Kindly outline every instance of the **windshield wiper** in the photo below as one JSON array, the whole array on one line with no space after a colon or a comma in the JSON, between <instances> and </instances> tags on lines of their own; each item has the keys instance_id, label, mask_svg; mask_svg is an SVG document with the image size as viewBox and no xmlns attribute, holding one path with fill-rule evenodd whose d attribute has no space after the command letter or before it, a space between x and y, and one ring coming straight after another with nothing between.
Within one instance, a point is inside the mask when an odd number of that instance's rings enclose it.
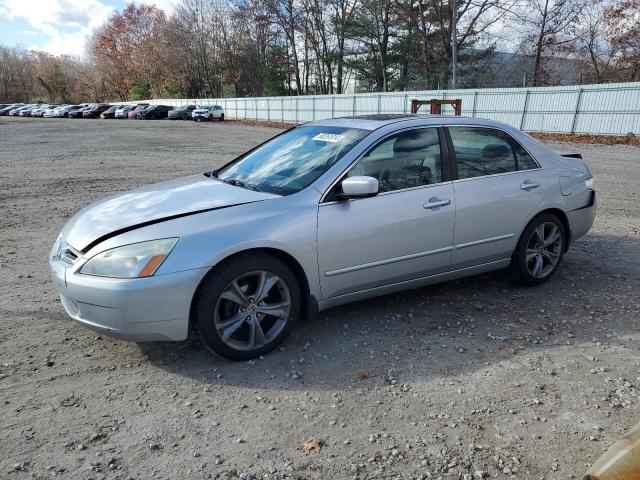
<instances>
[{"instance_id":1,"label":"windshield wiper","mask_svg":"<svg viewBox=\"0 0 640 480\"><path fill-rule=\"evenodd\" d=\"M244 188L255 191L261 191L253 184L247 183L237 179L221 179L223 182L236 186L243 188Z\"/></svg>"},{"instance_id":2,"label":"windshield wiper","mask_svg":"<svg viewBox=\"0 0 640 480\"><path fill-rule=\"evenodd\" d=\"M214 178L218 180L231 185L240 187L259 192L261 191L256 185L244 182L240 180L232 178L219 178L218 173L219 170L213 170L205 173L204 175L210 178Z\"/></svg>"},{"instance_id":3,"label":"windshield wiper","mask_svg":"<svg viewBox=\"0 0 640 480\"><path fill-rule=\"evenodd\" d=\"M228 183L228 184L241 187L245 187L244 181L243 183L242 181L235 179L230 179L226 178L228 179L221 179L224 183Z\"/></svg>"}]
</instances>

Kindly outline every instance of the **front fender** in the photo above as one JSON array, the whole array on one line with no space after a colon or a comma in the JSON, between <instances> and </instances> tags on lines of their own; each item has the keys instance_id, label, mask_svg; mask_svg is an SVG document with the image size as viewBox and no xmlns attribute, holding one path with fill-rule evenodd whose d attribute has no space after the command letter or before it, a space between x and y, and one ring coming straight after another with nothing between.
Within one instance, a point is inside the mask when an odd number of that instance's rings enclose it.
<instances>
[{"instance_id":1,"label":"front fender","mask_svg":"<svg viewBox=\"0 0 640 480\"><path fill-rule=\"evenodd\" d=\"M174 219L133 230L111 238L97 246L90 254L123 245L162 238L179 237L179 242L155 274L159 275L195 269L211 268L230 256L243 251L259 248L270 248L279 250L294 258L305 272L312 294L318 295L319 286L316 243L318 192L313 189L308 189L297 194Z\"/></svg>"}]
</instances>

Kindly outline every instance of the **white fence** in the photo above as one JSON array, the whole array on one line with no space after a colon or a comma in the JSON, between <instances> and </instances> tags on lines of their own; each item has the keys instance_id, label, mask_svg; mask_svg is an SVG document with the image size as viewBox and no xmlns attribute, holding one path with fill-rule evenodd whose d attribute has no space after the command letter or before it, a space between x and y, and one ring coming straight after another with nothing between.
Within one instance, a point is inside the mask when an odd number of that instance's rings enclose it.
<instances>
[{"instance_id":1,"label":"white fence","mask_svg":"<svg viewBox=\"0 0 640 480\"><path fill-rule=\"evenodd\" d=\"M188 104L217 104L223 107L227 118L262 120L289 123L301 123L328 118L354 115L384 113L410 113L411 99L429 99L434 98L451 99L462 98L462 115L501 121L526 131L625 135L629 133L640 135L640 82L556 87L451 90L299 96L244 98L197 99L158 99L151 102L177 106ZM452 113L451 109L445 109L445 113Z\"/></svg>"}]
</instances>

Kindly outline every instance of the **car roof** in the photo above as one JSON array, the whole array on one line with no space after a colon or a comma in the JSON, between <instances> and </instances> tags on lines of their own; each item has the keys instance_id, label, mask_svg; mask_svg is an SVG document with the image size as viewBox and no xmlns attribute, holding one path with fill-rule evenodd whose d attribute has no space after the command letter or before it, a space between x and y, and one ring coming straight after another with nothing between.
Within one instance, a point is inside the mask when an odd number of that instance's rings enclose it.
<instances>
[{"instance_id":1,"label":"car roof","mask_svg":"<svg viewBox=\"0 0 640 480\"><path fill-rule=\"evenodd\" d=\"M505 127L503 123L490 120L477 118L451 115L399 114L371 114L369 115L360 115L334 118L307 123L304 125L347 127L368 130L374 130L391 124L395 124L417 120L421 120L425 126L434 125L454 125L458 124L471 125L479 125L499 127Z\"/></svg>"}]
</instances>

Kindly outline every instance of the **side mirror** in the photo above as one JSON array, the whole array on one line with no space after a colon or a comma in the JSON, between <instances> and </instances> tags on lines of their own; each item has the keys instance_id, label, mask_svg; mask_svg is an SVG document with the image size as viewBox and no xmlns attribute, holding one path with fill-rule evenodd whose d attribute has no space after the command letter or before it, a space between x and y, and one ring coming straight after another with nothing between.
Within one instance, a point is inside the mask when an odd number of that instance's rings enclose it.
<instances>
[{"instance_id":1,"label":"side mirror","mask_svg":"<svg viewBox=\"0 0 640 480\"><path fill-rule=\"evenodd\" d=\"M376 178L367 176L355 176L346 178L342 181L341 185L343 193L340 197L344 199L349 198L362 198L371 197L377 195L379 191L379 182Z\"/></svg>"}]
</instances>

